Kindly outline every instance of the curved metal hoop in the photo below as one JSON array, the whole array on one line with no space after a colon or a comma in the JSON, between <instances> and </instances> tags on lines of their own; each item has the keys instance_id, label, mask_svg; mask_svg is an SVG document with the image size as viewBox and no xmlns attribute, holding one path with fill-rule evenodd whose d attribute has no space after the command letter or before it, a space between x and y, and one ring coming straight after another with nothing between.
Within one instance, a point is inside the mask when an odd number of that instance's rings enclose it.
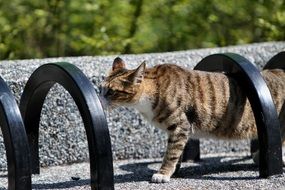
<instances>
[{"instance_id":1,"label":"curved metal hoop","mask_svg":"<svg viewBox=\"0 0 285 190\"><path fill-rule=\"evenodd\" d=\"M284 69L285 71L285 51L281 52L280 52L271 58L264 67L263 69Z\"/></svg>"},{"instance_id":2,"label":"curved metal hoop","mask_svg":"<svg viewBox=\"0 0 285 190\"><path fill-rule=\"evenodd\" d=\"M280 52L271 58L266 64L263 69L281 69L285 70L285 51L281 52ZM258 150L258 141L256 140L252 140L251 143L251 153L252 153ZM281 137L285 131L281 129ZM282 110L285 109L285 103L282 107ZM282 119L279 118L280 122Z\"/></svg>"},{"instance_id":3,"label":"curved metal hoop","mask_svg":"<svg viewBox=\"0 0 285 190\"><path fill-rule=\"evenodd\" d=\"M27 190L32 189L31 184L30 159L30 155L27 136L26 135L25 129L18 106L10 90L2 78L0 76L0 124L3 135L6 152L7 161L8 165L8 190Z\"/></svg>"},{"instance_id":4,"label":"curved metal hoop","mask_svg":"<svg viewBox=\"0 0 285 190\"><path fill-rule=\"evenodd\" d=\"M50 89L55 83L59 83L61 85L68 91L75 101L83 120L87 137L89 150L91 182L91 186L92 190L99 189L109 190L114 189L113 172L113 162L111 148L110 138L106 120L101 104L91 83L85 75L78 68L71 64L62 62L63 63L52 63L41 66L31 75L25 87L22 97L21 96L20 108L26 128L31 152L32 166L32 173L39 173L39 151L38 142L40 117L43 104L46 96Z\"/></svg>"},{"instance_id":5,"label":"curved metal hoop","mask_svg":"<svg viewBox=\"0 0 285 190\"><path fill-rule=\"evenodd\" d=\"M253 64L243 57L237 54L229 53L223 54L214 54L207 57L202 60L196 65L194 69L199 70L207 71L224 72L237 80L241 87L246 93L252 107L254 114L258 132L259 149L260 149L259 167L260 177L266 177L282 173L282 161L281 144L279 123L276 110L269 90L260 73Z\"/></svg>"}]
</instances>

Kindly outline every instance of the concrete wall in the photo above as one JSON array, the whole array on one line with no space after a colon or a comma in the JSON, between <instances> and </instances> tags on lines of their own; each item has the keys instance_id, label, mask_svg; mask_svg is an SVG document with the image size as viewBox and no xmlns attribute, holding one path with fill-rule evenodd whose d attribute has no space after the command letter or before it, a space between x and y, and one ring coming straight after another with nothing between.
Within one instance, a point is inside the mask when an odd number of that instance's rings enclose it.
<instances>
[{"instance_id":1,"label":"concrete wall","mask_svg":"<svg viewBox=\"0 0 285 190\"><path fill-rule=\"evenodd\" d=\"M59 85L55 85L50 92L46 100L42 114L40 130L40 156L42 166L55 165L83 161L88 159L88 155L87 142L81 118L75 104L68 93ZM166 134L157 129L148 125L136 111L126 108L120 108L109 113L106 113L112 142L113 154L114 159L144 158L157 157L161 157L165 151L166 143ZM128 68L134 68L145 59L148 66L165 63L174 63L186 67L191 68L197 64L201 59L210 54L221 52L230 52L239 53L260 67L266 63L272 56L281 51L285 51L285 42L274 42L270 43L265 43L219 48L194 50L165 53L160 53L133 55L124 55L120 56L126 61ZM98 91L97 87L105 74L111 67L113 59L118 55L113 56L75 57L23 60L5 61L0 61L0 72L2 77L6 80L15 96L18 102L24 86L29 77L36 68L45 63L64 61L69 62L79 67L90 79L94 84L94 88ZM248 141L234 141L228 142L206 139L201 141L201 149L202 153L238 151L249 151ZM0 168L6 168L6 162L4 146L2 137L0 135Z\"/></svg>"}]
</instances>

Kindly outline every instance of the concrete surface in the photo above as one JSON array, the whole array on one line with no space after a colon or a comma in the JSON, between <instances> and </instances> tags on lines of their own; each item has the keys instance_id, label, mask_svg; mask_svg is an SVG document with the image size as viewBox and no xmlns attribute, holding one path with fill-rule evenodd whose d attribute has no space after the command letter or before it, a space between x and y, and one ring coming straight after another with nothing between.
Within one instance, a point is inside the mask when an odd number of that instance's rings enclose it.
<instances>
[{"instance_id":1,"label":"concrete surface","mask_svg":"<svg viewBox=\"0 0 285 190\"><path fill-rule=\"evenodd\" d=\"M114 162L115 178L115 190L234 190L285 190L285 176L284 174L266 179L260 179L258 176L258 168L253 163L246 152L240 152L238 153L224 153L202 155L202 161L198 163L183 163L182 167L175 177L173 177L169 183L159 184L150 183L149 181L153 173L159 168L161 160L157 159L126 160ZM41 169L41 175L33 175L33 189L58 189L63 190L67 189L71 190L90 189L89 164L85 162L83 163L61 166L50 167ZM7 188L6 172L0 172L0 190L3 190Z\"/></svg>"}]
</instances>

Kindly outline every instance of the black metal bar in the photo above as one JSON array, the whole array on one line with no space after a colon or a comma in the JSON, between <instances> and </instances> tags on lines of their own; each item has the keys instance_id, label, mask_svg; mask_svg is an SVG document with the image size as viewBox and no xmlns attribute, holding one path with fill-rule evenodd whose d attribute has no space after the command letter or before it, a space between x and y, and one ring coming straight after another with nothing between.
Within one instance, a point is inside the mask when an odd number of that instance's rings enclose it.
<instances>
[{"instance_id":1,"label":"black metal bar","mask_svg":"<svg viewBox=\"0 0 285 190\"><path fill-rule=\"evenodd\" d=\"M266 64L263 69L281 69L285 70L285 51L281 52L280 52L271 58ZM252 140L251 143L251 151L250 149L251 154L257 151L258 149L258 141L256 140Z\"/></svg>"},{"instance_id":2,"label":"black metal bar","mask_svg":"<svg viewBox=\"0 0 285 190\"><path fill-rule=\"evenodd\" d=\"M195 162L200 161L200 141L195 139L195 140L193 139L189 139L184 149L183 155L182 158L182 162L193 161Z\"/></svg>"},{"instance_id":3,"label":"black metal bar","mask_svg":"<svg viewBox=\"0 0 285 190\"><path fill-rule=\"evenodd\" d=\"M32 173L39 173L38 137L40 116L45 97L50 89L55 83L59 83L61 85L70 93L77 105L83 120L87 136L89 151L91 182L91 187L93 190L97 189L104 190L114 189L113 172L113 163L110 138L106 120L101 104L91 83L85 75L78 68L71 64L62 62L64 63L52 63L41 66L31 75L25 87L22 97L21 96L20 108L26 128L32 155Z\"/></svg>"},{"instance_id":4,"label":"black metal bar","mask_svg":"<svg viewBox=\"0 0 285 190\"><path fill-rule=\"evenodd\" d=\"M250 143L250 151L252 157L253 155L256 151L258 151L259 144L258 139L253 139L255 140L251 140Z\"/></svg>"},{"instance_id":5,"label":"black metal bar","mask_svg":"<svg viewBox=\"0 0 285 190\"><path fill-rule=\"evenodd\" d=\"M234 78L245 92L249 100L253 110L258 131L259 151L260 149L259 167L260 177L266 177L282 173L282 156L281 147L280 128L276 110L269 90L258 69L245 58L237 54L229 53L223 54L216 54L208 56L196 65L195 69L207 71L224 72Z\"/></svg>"},{"instance_id":6,"label":"black metal bar","mask_svg":"<svg viewBox=\"0 0 285 190\"><path fill-rule=\"evenodd\" d=\"M2 78L0 76L0 124L3 135L6 152L7 161L8 165L8 190L27 190L32 189L31 184L30 160L30 156L27 136L26 135L25 129L18 106L10 90Z\"/></svg>"},{"instance_id":7,"label":"black metal bar","mask_svg":"<svg viewBox=\"0 0 285 190\"><path fill-rule=\"evenodd\" d=\"M284 51L282 52L281 52L272 57L267 63L264 67L263 69L281 69L285 70L285 51Z\"/></svg>"}]
</instances>

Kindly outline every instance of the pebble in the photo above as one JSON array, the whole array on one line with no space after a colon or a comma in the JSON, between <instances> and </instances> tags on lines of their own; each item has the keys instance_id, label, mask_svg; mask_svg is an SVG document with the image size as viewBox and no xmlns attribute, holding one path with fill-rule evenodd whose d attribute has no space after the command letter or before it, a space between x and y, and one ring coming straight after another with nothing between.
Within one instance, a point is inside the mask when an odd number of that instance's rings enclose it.
<instances>
[{"instance_id":1,"label":"pebble","mask_svg":"<svg viewBox=\"0 0 285 190\"><path fill-rule=\"evenodd\" d=\"M80 180L80 177L71 177L72 180L76 181Z\"/></svg>"}]
</instances>

